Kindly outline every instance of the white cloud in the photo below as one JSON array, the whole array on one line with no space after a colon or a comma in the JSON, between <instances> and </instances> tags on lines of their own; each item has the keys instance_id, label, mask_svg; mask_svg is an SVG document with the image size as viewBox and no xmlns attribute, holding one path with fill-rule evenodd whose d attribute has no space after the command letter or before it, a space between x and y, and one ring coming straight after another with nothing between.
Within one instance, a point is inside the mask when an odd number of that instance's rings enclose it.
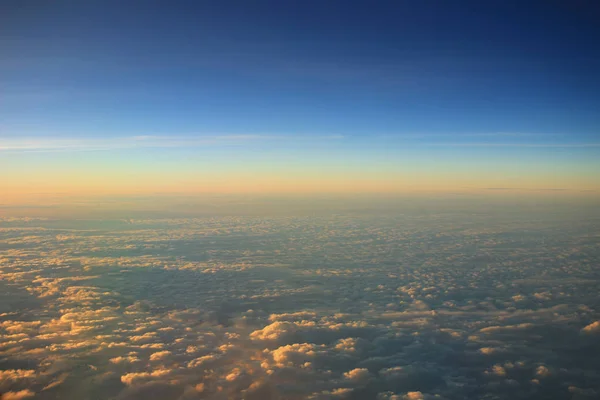
<instances>
[{"instance_id":1,"label":"white cloud","mask_svg":"<svg viewBox=\"0 0 600 400\"><path fill-rule=\"evenodd\" d=\"M88 137L84 136L76 138L45 137L25 138L0 138L0 151L56 152L61 151L96 151L141 148L170 148L216 146L221 145L242 145L254 142L315 142L337 140L342 139L343 135L311 135L305 136L293 135L231 134L204 134L198 135L174 136L147 135L112 137Z\"/></svg>"},{"instance_id":2,"label":"white cloud","mask_svg":"<svg viewBox=\"0 0 600 400\"><path fill-rule=\"evenodd\" d=\"M429 143L428 146L438 146L461 147L501 147L524 148L585 148L600 147L600 143L593 142L585 143L524 143L482 142L472 142L468 143L456 142L447 142L445 143Z\"/></svg>"}]
</instances>

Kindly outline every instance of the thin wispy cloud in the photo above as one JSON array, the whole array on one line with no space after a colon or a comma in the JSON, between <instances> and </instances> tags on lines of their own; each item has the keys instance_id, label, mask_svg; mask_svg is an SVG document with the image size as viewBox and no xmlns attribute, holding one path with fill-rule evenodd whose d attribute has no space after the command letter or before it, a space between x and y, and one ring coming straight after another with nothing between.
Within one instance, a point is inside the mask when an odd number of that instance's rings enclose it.
<instances>
[{"instance_id":1,"label":"thin wispy cloud","mask_svg":"<svg viewBox=\"0 0 600 400\"><path fill-rule=\"evenodd\" d=\"M431 146L465 147L503 147L526 148L581 148L600 147L600 143L591 142L593 143L508 143L486 142L465 143L457 142L446 142L442 143L426 143L426 145Z\"/></svg>"},{"instance_id":2,"label":"thin wispy cloud","mask_svg":"<svg viewBox=\"0 0 600 400\"><path fill-rule=\"evenodd\" d=\"M569 136L558 133L546 133L524 132L477 132L455 133L429 133L417 132L415 133L395 133L378 135L377 137L383 139L416 139L423 138L421 139L434 138L442 138L450 136L454 138L506 138L510 137L517 138L555 138Z\"/></svg>"},{"instance_id":3,"label":"thin wispy cloud","mask_svg":"<svg viewBox=\"0 0 600 400\"><path fill-rule=\"evenodd\" d=\"M525 148L591 148L600 147L600 142L578 142L568 141L569 135L558 133L505 132L477 132L455 133L437 133L409 133L387 134L374 135L374 138L384 141L393 141L399 144L402 143L413 146L438 147L502 147Z\"/></svg>"},{"instance_id":4,"label":"thin wispy cloud","mask_svg":"<svg viewBox=\"0 0 600 400\"><path fill-rule=\"evenodd\" d=\"M567 191L570 189L560 188L533 188L513 187L486 187L488 188L483 188L484 190L501 191L554 191Z\"/></svg>"},{"instance_id":5,"label":"thin wispy cloud","mask_svg":"<svg viewBox=\"0 0 600 400\"><path fill-rule=\"evenodd\" d=\"M583 189L561 188L554 188L550 187L546 188L515 187L465 187L462 189L471 190L475 190L496 191L500 192L504 191L511 192L584 192L589 193L596 192L596 190L590 189Z\"/></svg>"},{"instance_id":6,"label":"thin wispy cloud","mask_svg":"<svg viewBox=\"0 0 600 400\"><path fill-rule=\"evenodd\" d=\"M25 152L98 151L144 148L169 148L196 147L228 145L233 146L255 143L282 142L322 142L342 139L343 135L307 136L266 135L260 134L227 134L223 135L205 135L193 137L177 136L144 135L123 137L101 138L0 138L0 151Z\"/></svg>"},{"instance_id":7,"label":"thin wispy cloud","mask_svg":"<svg viewBox=\"0 0 600 400\"><path fill-rule=\"evenodd\" d=\"M0 152L63 152L86 151L104 151L126 149L161 148L187 148L213 146L240 146L253 144L282 143L292 144L311 143L324 143L344 139L344 135L335 134L329 135L294 135L272 134L219 134L209 135L203 134L195 136L147 135L108 137L103 138L97 137L26 137L22 138L12 137L0 138ZM525 148L595 148L600 147L600 142L532 142L522 143L495 141L466 142L461 141L443 142L426 140L433 138L439 138L443 135L435 134L409 134L405 135L385 135L373 137L380 139L418 139L410 142L410 145L444 147L502 147ZM485 138L516 137L520 134L500 133L468 134L454 136L460 138L478 137Z\"/></svg>"}]
</instances>

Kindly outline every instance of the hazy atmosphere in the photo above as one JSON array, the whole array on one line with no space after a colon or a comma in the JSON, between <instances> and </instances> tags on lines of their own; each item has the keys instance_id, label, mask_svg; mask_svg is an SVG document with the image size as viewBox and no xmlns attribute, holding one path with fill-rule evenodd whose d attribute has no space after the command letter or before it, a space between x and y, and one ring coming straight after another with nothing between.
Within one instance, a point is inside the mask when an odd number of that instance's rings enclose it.
<instances>
[{"instance_id":1,"label":"hazy atmosphere","mask_svg":"<svg viewBox=\"0 0 600 400\"><path fill-rule=\"evenodd\" d=\"M0 1L0 400L193 400L505 400L591 400L600 398L600 201L600 7L594 1L372 1Z\"/></svg>"}]
</instances>

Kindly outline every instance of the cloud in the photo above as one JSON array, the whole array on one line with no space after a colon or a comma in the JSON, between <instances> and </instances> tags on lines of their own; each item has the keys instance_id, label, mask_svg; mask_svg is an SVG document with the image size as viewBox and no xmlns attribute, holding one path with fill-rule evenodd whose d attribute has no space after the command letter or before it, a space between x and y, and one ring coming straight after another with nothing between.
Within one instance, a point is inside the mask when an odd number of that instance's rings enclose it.
<instances>
[{"instance_id":1,"label":"cloud","mask_svg":"<svg viewBox=\"0 0 600 400\"><path fill-rule=\"evenodd\" d=\"M600 147L600 143L595 142L583 143L514 143L492 142L446 142L442 143L428 143L425 145L432 146L455 147L500 147L523 148L593 148Z\"/></svg>"},{"instance_id":2,"label":"cloud","mask_svg":"<svg viewBox=\"0 0 600 400\"><path fill-rule=\"evenodd\" d=\"M344 377L347 379L354 381L363 382L369 379L370 375L368 369L364 368L356 368L354 369L344 373Z\"/></svg>"},{"instance_id":3,"label":"cloud","mask_svg":"<svg viewBox=\"0 0 600 400\"><path fill-rule=\"evenodd\" d=\"M305 364L314 358L321 349L321 351L325 348L314 344L304 343L296 343L294 344L282 346L276 349L271 352L273 359L278 366L287 366L297 364Z\"/></svg>"},{"instance_id":4,"label":"cloud","mask_svg":"<svg viewBox=\"0 0 600 400\"><path fill-rule=\"evenodd\" d=\"M118 364L131 363L140 362L140 359L134 356L128 356L126 357L120 356L112 358L109 361L114 364Z\"/></svg>"},{"instance_id":5,"label":"cloud","mask_svg":"<svg viewBox=\"0 0 600 400\"><path fill-rule=\"evenodd\" d=\"M63 384L69 375L69 373L63 373L58 376L55 380L51 382L42 389L42 391L48 390Z\"/></svg>"},{"instance_id":6,"label":"cloud","mask_svg":"<svg viewBox=\"0 0 600 400\"><path fill-rule=\"evenodd\" d=\"M586 217L576 221L553 214L553 223L540 222L538 215L497 216L501 221L469 211L462 213L435 213L426 215L267 217L150 218L121 221L0 221L0 320L0 393L30 391L42 399L80 393L82 397L125 399L153 398L194 399L345 399L564 398L593 398L598 391L598 344L591 335L598 326L596 279L590 273L597 258L596 221ZM32 224L45 229L21 230L13 228Z\"/></svg>"},{"instance_id":7,"label":"cloud","mask_svg":"<svg viewBox=\"0 0 600 400\"><path fill-rule=\"evenodd\" d=\"M599 334L600 332L600 320L598 321L596 321L582 328L582 332L586 334Z\"/></svg>"},{"instance_id":8,"label":"cloud","mask_svg":"<svg viewBox=\"0 0 600 400\"><path fill-rule=\"evenodd\" d=\"M164 351L156 352L152 354L151 355L149 359L151 360L149 361L158 361L163 360L167 358L173 354L169 351L165 351L167 350Z\"/></svg>"},{"instance_id":9,"label":"cloud","mask_svg":"<svg viewBox=\"0 0 600 400\"><path fill-rule=\"evenodd\" d=\"M492 375L503 377L506 376L507 373L505 367L501 365L495 364L489 371L485 372Z\"/></svg>"},{"instance_id":10,"label":"cloud","mask_svg":"<svg viewBox=\"0 0 600 400\"><path fill-rule=\"evenodd\" d=\"M535 375L540 378L542 378L547 377L551 375L551 371L545 366L543 365L541 365L537 367L535 371Z\"/></svg>"},{"instance_id":11,"label":"cloud","mask_svg":"<svg viewBox=\"0 0 600 400\"><path fill-rule=\"evenodd\" d=\"M121 382L127 385L131 385L138 384L154 380L162 379L168 376L172 371L168 369L160 368L149 372L129 373L121 376Z\"/></svg>"},{"instance_id":12,"label":"cloud","mask_svg":"<svg viewBox=\"0 0 600 400\"><path fill-rule=\"evenodd\" d=\"M349 353L353 353L357 351L357 347L359 344L359 340L356 338L345 338L337 341L335 345L335 349L341 351Z\"/></svg>"},{"instance_id":13,"label":"cloud","mask_svg":"<svg viewBox=\"0 0 600 400\"><path fill-rule=\"evenodd\" d=\"M17 400L29 398L35 396L35 393L27 389L26 389L15 392L11 391L10 391L0 395L0 400Z\"/></svg>"},{"instance_id":14,"label":"cloud","mask_svg":"<svg viewBox=\"0 0 600 400\"><path fill-rule=\"evenodd\" d=\"M484 190L497 191L519 191L540 192L556 192L567 191L570 189L560 188L533 188L513 187L488 187L484 188L480 188Z\"/></svg>"},{"instance_id":15,"label":"cloud","mask_svg":"<svg viewBox=\"0 0 600 400\"><path fill-rule=\"evenodd\" d=\"M425 397L424 396L421 392L417 391L413 391L415 392L409 392L403 397L408 400L424 400Z\"/></svg>"},{"instance_id":16,"label":"cloud","mask_svg":"<svg viewBox=\"0 0 600 400\"><path fill-rule=\"evenodd\" d=\"M295 142L293 143L332 141L343 139L342 135L320 135L304 136L248 134L221 134L215 135L204 134L200 135L173 136L146 135L104 138L94 137L62 138L58 137L52 138L43 137L31 138L0 138L0 151L27 152L96 151L143 148L172 148L235 145L243 145L251 143L270 142Z\"/></svg>"},{"instance_id":17,"label":"cloud","mask_svg":"<svg viewBox=\"0 0 600 400\"><path fill-rule=\"evenodd\" d=\"M13 369L8 370L0 370L0 389L14 383L18 383L26 380L30 380L35 378L37 374L35 370Z\"/></svg>"},{"instance_id":18,"label":"cloud","mask_svg":"<svg viewBox=\"0 0 600 400\"><path fill-rule=\"evenodd\" d=\"M261 329L255 331L250 334L251 339L264 340L277 340L285 335L289 335L295 333L298 329L298 325L290 322L284 321L277 321Z\"/></svg>"}]
</instances>

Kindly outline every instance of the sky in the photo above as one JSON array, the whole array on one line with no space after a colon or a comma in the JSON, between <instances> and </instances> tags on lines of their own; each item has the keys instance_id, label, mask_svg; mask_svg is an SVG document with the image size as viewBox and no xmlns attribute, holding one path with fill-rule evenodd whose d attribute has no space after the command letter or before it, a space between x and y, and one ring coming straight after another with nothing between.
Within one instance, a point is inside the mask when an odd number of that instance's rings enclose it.
<instances>
[{"instance_id":1,"label":"sky","mask_svg":"<svg viewBox=\"0 0 600 400\"><path fill-rule=\"evenodd\" d=\"M591 400L600 398L600 73L600 1L474 0L318 1L0 0L0 400L108 399L115 400L379 400L552 399Z\"/></svg>"},{"instance_id":2,"label":"sky","mask_svg":"<svg viewBox=\"0 0 600 400\"><path fill-rule=\"evenodd\" d=\"M434 1L365 3L348 1L238 2L1 1L0 8L0 158L2 203L42 194L101 195L164 193L410 193L503 192L591 195L600 191L600 49L594 39L600 35L600 6L595 2Z\"/></svg>"}]
</instances>

